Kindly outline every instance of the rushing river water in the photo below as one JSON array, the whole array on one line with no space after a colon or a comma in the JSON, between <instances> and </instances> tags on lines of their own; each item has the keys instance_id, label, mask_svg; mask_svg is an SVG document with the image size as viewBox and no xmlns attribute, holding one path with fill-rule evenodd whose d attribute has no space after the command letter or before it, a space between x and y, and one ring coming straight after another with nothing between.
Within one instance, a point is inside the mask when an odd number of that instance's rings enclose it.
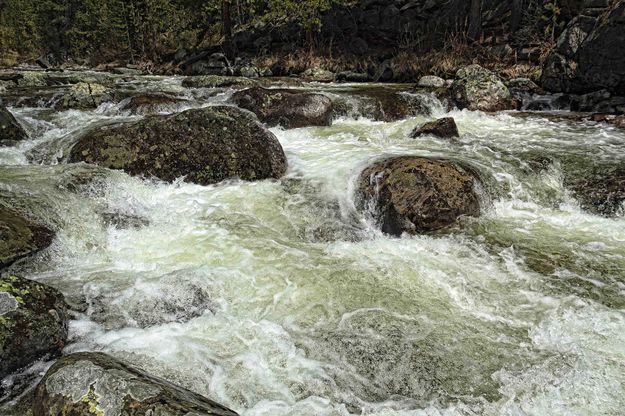
<instances>
[{"instance_id":1,"label":"rushing river water","mask_svg":"<svg viewBox=\"0 0 625 416\"><path fill-rule=\"evenodd\" d=\"M325 128L272 129L287 153L290 170L282 180L251 183L235 181L208 186L147 180L83 164L65 164L64 157L77 134L92 125L140 117L121 113L119 105L104 104L94 111L12 108L33 139L13 148L0 148L0 198L45 219L58 233L53 245L30 261L14 267L15 272L61 289L75 312L70 327L72 342L65 351L103 350L207 396L245 415L622 415L625 408L625 217L608 218L584 212L563 184L563 170L558 158L609 164L625 163L625 132L606 125L549 115L488 114L452 110L462 136L458 143L426 137L415 140L407 137L414 126L445 113L441 104L430 100L432 114L394 122L378 122L352 114ZM483 214L436 235L391 237L381 234L353 205L353 182L371 160L394 153L442 156L473 163L484 177ZM141 90L164 90L190 98L190 107L226 101L230 93L183 89L178 79L170 78L137 84ZM541 170L531 168L536 156L554 158ZM336 96L339 86L307 86Z\"/></svg>"}]
</instances>

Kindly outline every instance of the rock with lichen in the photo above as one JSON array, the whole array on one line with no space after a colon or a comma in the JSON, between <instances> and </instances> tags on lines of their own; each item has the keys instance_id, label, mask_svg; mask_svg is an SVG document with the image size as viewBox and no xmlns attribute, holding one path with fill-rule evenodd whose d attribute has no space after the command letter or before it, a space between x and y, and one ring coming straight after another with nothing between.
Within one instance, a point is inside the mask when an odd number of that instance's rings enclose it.
<instances>
[{"instance_id":1,"label":"rock with lichen","mask_svg":"<svg viewBox=\"0 0 625 416\"><path fill-rule=\"evenodd\" d=\"M100 84L95 83L79 82L78 84L72 85L68 91L62 94L54 104L54 108L58 110L77 109L94 109L104 102L110 101L113 99L111 90Z\"/></svg>"},{"instance_id":2,"label":"rock with lichen","mask_svg":"<svg viewBox=\"0 0 625 416\"><path fill-rule=\"evenodd\" d=\"M67 340L67 306L61 293L55 289L46 285L15 276L5 275L0 278L0 379L21 368L29 365L41 357L59 355Z\"/></svg>"},{"instance_id":3,"label":"rock with lichen","mask_svg":"<svg viewBox=\"0 0 625 416\"><path fill-rule=\"evenodd\" d=\"M517 108L517 103L512 97L511 93L498 76L493 72L475 64L460 69L456 74L456 78L452 85L452 92L454 100L460 108L465 108L473 111L477 110L489 112L508 110L513 110Z\"/></svg>"},{"instance_id":4,"label":"rock with lichen","mask_svg":"<svg viewBox=\"0 0 625 416\"><path fill-rule=\"evenodd\" d=\"M94 416L144 416L151 415L158 416L237 416L235 412L207 398L162 379L154 377L104 353L75 353L59 359L48 371L35 389L29 401L33 416L67 416L71 415Z\"/></svg>"},{"instance_id":5,"label":"rock with lichen","mask_svg":"<svg viewBox=\"0 0 625 416\"><path fill-rule=\"evenodd\" d=\"M405 232L412 234L425 233L439 230L454 224L460 216L477 216L480 212L479 200L475 189L479 182L477 175L471 168L452 161L415 156L401 156L375 162L361 173L357 183L357 194L359 207L372 217L384 232L391 235L398 236Z\"/></svg>"},{"instance_id":6,"label":"rock with lichen","mask_svg":"<svg viewBox=\"0 0 625 416\"><path fill-rule=\"evenodd\" d=\"M152 176L170 182L183 177L187 181L203 185L212 184L231 178L237 178L249 181L280 177L285 173L287 165L286 157L277 138L260 123L252 113L232 106L213 106L169 115L151 115L137 122L119 124L96 129L83 135L70 151L69 162L86 162L112 169L120 169L132 175Z\"/></svg>"},{"instance_id":7,"label":"rock with lichen","mask_svg":"<svg viewBox=\"0 0 625 416\"><path fill-rule=\"evenodd\" d=\"M11 210L0 206L0 268L7 266L19 259L34 253L48 246L53 239L54 233L44 226L36 223Z\"/></svg>"}]
</instances>

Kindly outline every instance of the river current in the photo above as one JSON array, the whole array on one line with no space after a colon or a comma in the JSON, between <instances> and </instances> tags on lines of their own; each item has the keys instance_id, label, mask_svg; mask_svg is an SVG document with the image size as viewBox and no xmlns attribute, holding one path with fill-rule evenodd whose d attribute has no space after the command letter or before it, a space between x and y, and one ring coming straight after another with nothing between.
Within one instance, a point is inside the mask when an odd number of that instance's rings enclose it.
<instances>
[{"instance_id":1,"label":"river current","mask_svg":"<svg viewBox=\"0 0 625 416\"><path fill-rule=\"evenodd\" d=\"M59 111L29 107L11 109L33 138L15 147L0 148L0 198L45 220L57 232L53 245L30 261L15 265L12 271L61 289L73 309L68 351L105 351L228 406L243 415L340 415L361 414L382 416L521 415L622 415L625 408L625 216L604 217L585 211L564 184L561 158L593 164L625 164L625 130L560 114L485 113L454 110L448 113L436 99L429 99L431 114L393 122L374 121L356 113L335 120L331 127L272 129L285 150L290 168L282 180L248 183L234 180L211 186L197 186L180 180L171 184L82 164L67 164L63 159L78 134L93 125L140 118L123 112L118 104L104 104L94 111ZM484 177L481 217L464 219L444 233L396 238L383 235L354 205L353 186L359 172L373 160L392 154L440 156L471 163ZM170 92L190 99L188 107L225 102L231 92L181 88L179 78L161 78L135 84L134 89ZM441 116L454 116L462 136L456 144L429 136L414 140L407 136L416 125ZM312 84L304 87L334 96L342 86ZM535 161L549 161L536 170ZM181 111L184 105L162 111Z\"/></svg>"}]
</instances>

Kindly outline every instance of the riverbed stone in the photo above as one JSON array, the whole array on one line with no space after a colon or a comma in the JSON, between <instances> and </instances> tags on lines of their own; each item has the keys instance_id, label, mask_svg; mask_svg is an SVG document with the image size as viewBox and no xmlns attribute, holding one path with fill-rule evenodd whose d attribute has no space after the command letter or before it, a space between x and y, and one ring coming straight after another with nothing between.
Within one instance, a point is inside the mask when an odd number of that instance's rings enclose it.
<instances>
[{"instance_id":1,"label":"riverbed stone","mask_svg":"<svg viewBox=\"0 0 625 416\"><path fill-rule=\"evenodd\" d=\"M28 219L14 211L0 206L0 268L6 267L21 258L34 253L50 245L54 236L53 232L44 226L36 223Z\"/></svg>"},{"instance_id":2,"label":"riverbed stone","mask_svg":"<svg viewBox=\"0 0 625 416\"><path fill-rule=\"evenodd\" d=\"M0 379L15 371L32 363L41 357L59 355L67 340L67 306L61 293L55 289L46 285L19 277L8 275L0 277Z\"/></svg>"},{"instance_id":3,"label":"riverbed stone","mask_svg":"<svg viewBox=\"0 0 625 416\"><path fill-rule=\"evenodd\" d=\"M450 117L446 117L434 121L425 123L422 125L417 127L411 132L410 137L415 138L426 135L432 135L441 138L459 138L459 132L456 124L454 118Z\"/></svg>"},{"instance_id":4,"label":"riverbed stone","mask_svg":"<svg viewBox=\"0 0 625 416\"><path fill-rule=\"evenodd\" d=\"M170 182L182 177L187 181L203 185L213 184L230 178L237 178L250 181L281 177L286 172L287 160L278 139L262 125L252 113L232 106L212 106L169 115L150 115L135 123L124 123L95 129L82 136L70 151L69 161L90 163L113 169L123 170L131 175L151 176Z\"/></svg>"},{"instance_id":5,"label":"riverbed stone","mask_svg":"<svg viewBox=\"0 0 625 416\"><path fill-rule=\"evenodd\" d=\"M385 233L398 237L403 233L415 234L432 232L451 226L460 216L478 216L480 212L480 204L475 189L478 182L477 175L468 167L452 161L415 156L401 156L378 161L369 166L360 174L357 184L358 203L361 209L371 215Z\"/></svg>"},{"instance_id":6,"label":"riverbed stone","mask_svg":"<svg viewBox=\"0 0 625 416\"><path fill-rule=\"evenodd\" d=\"M82 352L68 355L58 360L47 372L35 389L31 399L32 416L149 416L236 416L237 413L205 397L164 380L148 374L126 363L104 353L90 352Z\"/></svg>"},{"instance_id":7,"label":"riverbed stone","mask_svg":"<svg viewBox=\"0 0 625 416\"><path fill-rule=\"evenodd\" d=\"M493 72L475 64L460 69L456 74L456 78L452 85L452 91L454 99L461 110L465 108L474 111L478 110L488 112L493 112L507 110L513 110L517 108L517 103L512 97L510 92L499 77Z\"/></svg>"},{"instance_id":8,"label":"riverbed stone","mask_svg":"<svg viewBox=\"0 0 625 416\"><path fill-rule=\"evenodd\" d=\"M15 118L12 113L2 106L0 106L0 146L12 145L29 137L23 128Z\"/></svg>"},{"instance_id":9,"label":"riverbed stone","mask_svg":"<svg viewBox=\"0 0 625 416\"><path fill-rule=\"evenodd\" d=\"M444 79L437 76L431 75L427 75L422 77L421 77L418 82L418 87L427 88L440 88L445 87L446 83Z\"/></svg>"},{"instance_id":10,"label":"riverbed stone","mask_svg":"<svg viewBox=\"0 0 625 416\"><path fill-rule=\"evenodd\" d=\"M256 87L236 92L231 100L240 107L254 112L260 120L270 126L281 125L286 128L296 128L310 126L330 126L332 121L332 102L326 95L282 89L267 89L259 87Z\"/></svg>"}]
</instances>

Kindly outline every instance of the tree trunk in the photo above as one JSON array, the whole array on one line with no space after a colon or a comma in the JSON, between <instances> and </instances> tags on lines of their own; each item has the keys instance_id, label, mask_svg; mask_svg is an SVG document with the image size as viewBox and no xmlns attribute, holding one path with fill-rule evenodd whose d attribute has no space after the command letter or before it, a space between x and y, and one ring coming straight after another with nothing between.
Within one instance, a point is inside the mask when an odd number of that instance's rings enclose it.
<instances>
[{"instance_id":1,"label":"tree trunk","mask_svg":"<svg viewBox=\"0 0 625 416\"><path fill-rule=\"evenodd\" d=\"M478 40L481 34L481 28L482 24L481 17L481 12L482 0L471 0L470 10L469 17L469 28L467 34L470 40Z\"/></svg>"},{"instance_id":2,"label":"tree trunk","mask_svg":"<svg viewBox=\"0 0 625 416\"><path fill-rule=\"evenodd\" d=\"M512 6L510 24L510 31L514 33L518 30L521 23L523 12L524 0L512 0Z\"/></svg>"},{"instance_id":3,"label":"tree trunk","mask_svg":"<svg viewBox=\"0 0 625 416\"><path fill-rule=\"evenodd\" d=\"M231 7L231 0L222 0L221 4L222 6L222 25L223 27L222 34L224 38L223 46L224 52L226 56L229 60L234 59L235 53L232 41L232 30Z\"/></svg>"}]
</instances>

